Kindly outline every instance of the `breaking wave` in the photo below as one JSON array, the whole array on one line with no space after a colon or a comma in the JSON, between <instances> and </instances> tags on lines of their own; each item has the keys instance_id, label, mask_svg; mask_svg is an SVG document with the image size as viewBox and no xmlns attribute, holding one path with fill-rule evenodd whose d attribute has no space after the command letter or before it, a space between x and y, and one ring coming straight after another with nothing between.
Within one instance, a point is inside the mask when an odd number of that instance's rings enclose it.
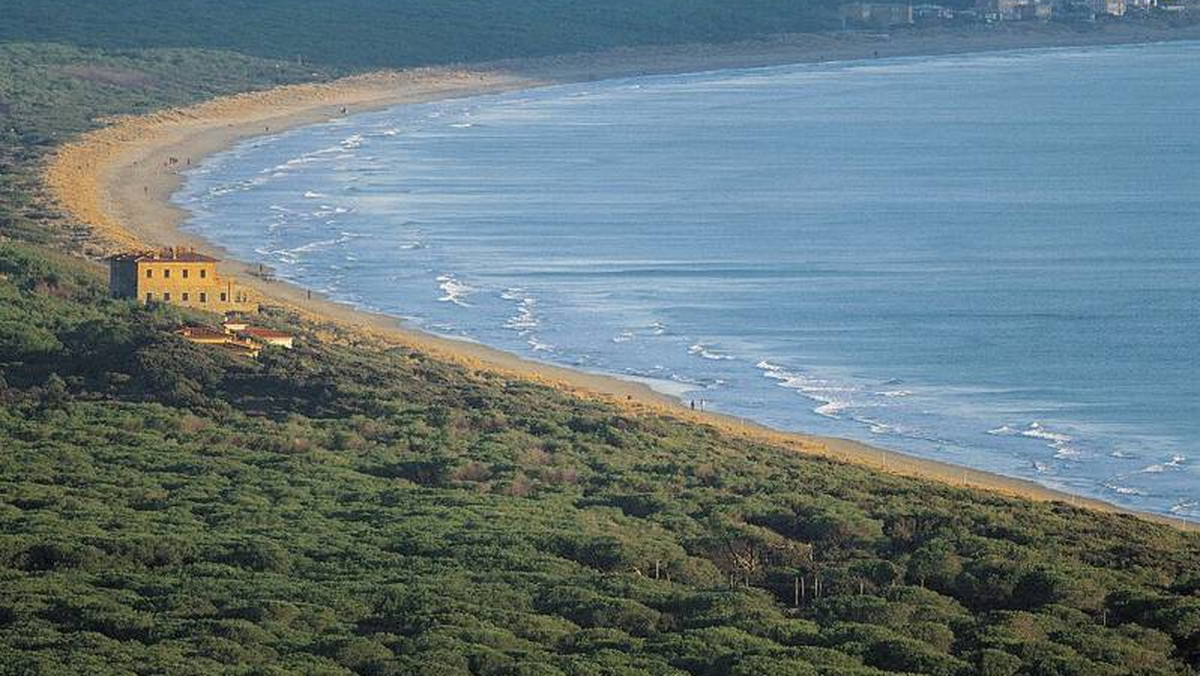
<instances>
[{"instance_id":1,"label":"breaking wave","mask_svg":"<svg viewBox=\"0 0 1200 676\"><path fill-rule=\"evenodd\" d=\"M441 302L449 303L463 307L471 307L464 299L475 289L459 280L452 274L441 274L436 279L444 295L437 299Z\"/></svg>"},{"instance_id":2,"label":"breaking wave","mask_svg":"<svg viewBox=\"0 0 1200 676\"><path fill-rule=\"evenodd\" d=\"M1067 434L1053 430L1040 422L1035 421L1030 423L1024 428L1017 428L1007 425L988 430L987 434L994 436L1004 436L1028 438L1043 441L1054 453L1054 458L1066 460L1074 460L1079 458L1084 454L1073 445L1074 438Z\"/></svg>"},{"instance_id":3,"label":"breaking wave","mask_svg":"<svg viewBox=\"0 0 1200 676\"><path fill-rule=\"evenodd\" d=\"M688 354L710 360L719 361L727 361L734 360L735 357L721 353L702 343L697 343L690 346L688 350Z\"/></svg>"}]
</instances>

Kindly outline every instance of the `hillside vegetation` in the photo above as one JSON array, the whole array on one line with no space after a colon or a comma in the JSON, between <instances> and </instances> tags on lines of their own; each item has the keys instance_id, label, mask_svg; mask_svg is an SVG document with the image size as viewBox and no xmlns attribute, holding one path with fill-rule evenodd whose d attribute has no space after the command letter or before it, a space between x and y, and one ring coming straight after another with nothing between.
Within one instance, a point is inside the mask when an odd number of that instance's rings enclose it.
<instances>
[{"instance_id":1,"label":"hillside vegetation","mask_svg":"<svg viewBox=\"0 0 1200 676\"><path fill-rule=\"evenodd\" d=\"M5 20L0 23L0 41L40 41L106 49L195 48L227 50L265 58L332 64L344 67L391 67L580 52L622 46L695 42L725 42L777 33L834 27L836 3L817 0L582 0L456 0L452 2L421 0L58 0L5 0Z\"/></svg>"},{"instance_id":2,"label":"hillside vegetation","mask_svg":"<svg viewBox=\"0 0 1200 676\"><path fill-rule=\"evenodd\" d=\"M102 268L77 256L88 230L58 214L37 184L40 162L57 144L111 114L152 110L223 93L328 77L386 59L389 65L690 37L722 39L806 19L801 3L660 0L641 2L340 2L407 19L346 21L336 34L329 2L313 0L126 0L7 0L0 9L0 674L624 675L764 676L909 674L1011 676L1194 675L1200 662L1200 537L1146 522L897 477L722 436L713 429L573 398L551 389L438 361L409 349L371 343L274 312L266 320L301 330L300 347L245 360L180 340L169 331L182 322L214 322L217 318L106 298Z\"/></svg>"},{"instance_id":3,"label":"hillside vegetation","mask_svg":"<svg viewBox=\"0 0 1200 676\"><path fill-rule=\"evenodd\" d=\"M0 674L228 673L397 674L815 674L1048 675L1190 674L1200 655L1200 538L1139 520L1017 500L889 475L724 437L712 430L660 417L631 415L530 384L443 363L411 350L304 338L301 348L245 360L177 339L167 329L199 317L107 299L95 268L13 242L0 245L0 440Z\"/></svg>"}]
</instances>

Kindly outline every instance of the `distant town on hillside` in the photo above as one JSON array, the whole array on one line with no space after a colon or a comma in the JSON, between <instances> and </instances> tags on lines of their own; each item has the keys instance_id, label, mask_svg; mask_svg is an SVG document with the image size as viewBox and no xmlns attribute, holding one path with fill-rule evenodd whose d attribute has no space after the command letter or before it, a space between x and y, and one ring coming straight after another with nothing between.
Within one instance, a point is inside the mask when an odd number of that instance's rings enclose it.
<instances>
[{"instance_id":1,"label":"distant town on hillside","mask_svg":"<svg viewBox=\"0 0 1200 676\"><path fill-rule=\"evenodd\" d=\"M965 9L930 3L884 3L862 2L847 3L840 6L840 16L844 28L878 28L909 25L927 25L941 23L991 23L1013 21L1057 21L1091 23L1096 21L1157 15L1167 16L1200 11L1200 0L977 0L973 7Z\"/></svg>"}]
</instances>

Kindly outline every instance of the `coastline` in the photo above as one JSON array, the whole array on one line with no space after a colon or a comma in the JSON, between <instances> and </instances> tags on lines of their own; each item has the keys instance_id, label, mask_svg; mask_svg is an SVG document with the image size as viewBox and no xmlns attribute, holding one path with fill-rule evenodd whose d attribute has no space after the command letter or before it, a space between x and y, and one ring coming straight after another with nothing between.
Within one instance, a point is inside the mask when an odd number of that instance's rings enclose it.
<instances>
[{"instance_id":1,"label":"coastline","mask_svg":"<svg viewBox=\"0 0 1200 676\"><path fill-rule=\"evenodd\" d=\"M1138 25L1085 33L1034 27L1015 32L933 31L884 39L877 34L858 33L788 36L758 42L729 45L626 49L600 54L500 62L470 67L425 68L357 76L326 84L299 85L217 99L183 109L112 120L111 124L62 148L46 171L46 182L62 206L78 220L91 224L107 249L185 244L226 259L221 271L253 289L264 301L295 311L303 318L338 325L372 340L413 347L465 365L544 383L584 397L601 397L636 413L665 414L718 428L727 434L894 473L1036 500L1058 501L1108 512L1129 513L1190 530L1200 530L1200 525L1162 515L1148 514L1050 489L1036 483L880 449L858 442L779 431L732 416L691 411L681 402L638 382L531 361L487 346L423 333L392 317L365 312L313 295L311 301L303 288L251 274L258 266L231 260L218 246L178 231L187 214L169 201L182 182L176 169L162 165L167 156L196 161L246 139L338 118L345 107L349 115L398 105L607 78L866 58L927 55L1026 48L1129 43L1200 38L1200 29L1194 26L1184 31L1159 31Z\"/></svg>"}]
</instances>

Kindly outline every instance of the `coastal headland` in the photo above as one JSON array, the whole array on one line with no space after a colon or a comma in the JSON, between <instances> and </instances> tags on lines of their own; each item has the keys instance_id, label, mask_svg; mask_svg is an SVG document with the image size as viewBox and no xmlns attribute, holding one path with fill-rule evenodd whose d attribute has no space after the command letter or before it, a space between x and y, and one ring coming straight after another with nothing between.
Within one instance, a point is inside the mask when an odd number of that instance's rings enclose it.
<instances>
[{"instance_id":1,"label":"coastal headland","mask_svg":"<svg viewBox=\"0 0 1200 676\"><path fill-rule=\"evenodd\" d=\"M54 197L72 217L92 227L95 253L183 244L226 259L224 271L259 293L266 304L280 305L307 320L335 324L368 341L410 346L462 364L555 386L584 397L600 397L635 413L666 414L716 427L724 433L904 475L926 478L1036 500L1060 501L1104 511L1128 512L1105 502L1073 496L1030 482L883 450L857 442L778 431L739 418L692 411L673 398L638 383L524 359L499 350L416 331L392 317L368 313L324 299L301 288L256 274L258 266L232 260L217 246L179 231L187 213L172 205L169 198L181 186L180 170L243 140L356 113L400 105L607 78L815 62L1065 46L1136 43L1200 38L1200 29L1162 30L1132 24L1080 32L1060 27L1029 26L1018 30L932 30L891 35L857 32L784 36L762 41L728 44L626 49L594 54L370 73L331 82L297 85L221 98L185 108L107 120L105 126L60 149L46 169L45 180ZM1200 526L1156 515L1140 516L1197 531Z\"/></svg>"}]
</instances>

